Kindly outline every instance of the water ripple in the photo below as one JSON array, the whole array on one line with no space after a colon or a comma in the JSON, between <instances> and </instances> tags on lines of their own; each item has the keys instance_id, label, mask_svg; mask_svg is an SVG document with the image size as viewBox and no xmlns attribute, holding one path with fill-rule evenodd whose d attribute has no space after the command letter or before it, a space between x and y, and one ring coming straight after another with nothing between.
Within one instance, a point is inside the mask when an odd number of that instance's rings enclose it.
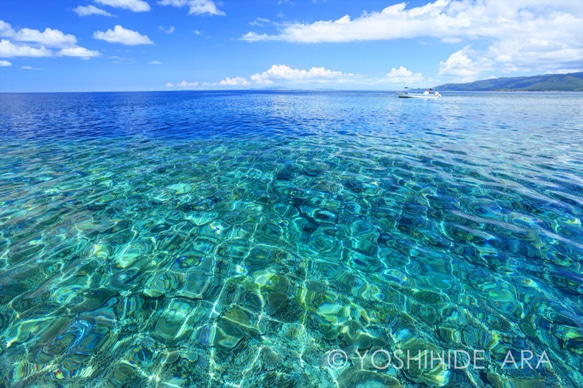
<instances>
[{"instance_id":1,"label":"water ripple","mask_svg":"<svg viewBox=\"0 0 583 388\"><path fill-rule=\"evenodd\" d=\"M0 386L302 386L325 387L367 385L430 386L582 386L583 254L583 137L580 94L463 94L444 97L441 101L403 101L388 93L256 92L176 93L0 94L0 366ZM441 368L380 371L350 365L335 371L325 365L328 350L363 351L376 348L390 350L447 349L485 350L489 370L446 371ZM509 349L548 353L554 369L512 371L500 367Z\"/></svg>"}]
</instances>

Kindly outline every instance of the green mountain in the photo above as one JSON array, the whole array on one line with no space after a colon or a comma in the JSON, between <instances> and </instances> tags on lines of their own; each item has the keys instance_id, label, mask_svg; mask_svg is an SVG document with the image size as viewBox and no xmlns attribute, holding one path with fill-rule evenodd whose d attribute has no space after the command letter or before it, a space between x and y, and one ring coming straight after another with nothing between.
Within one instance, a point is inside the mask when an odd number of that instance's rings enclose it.
<instances>
[{"instance_id":1,"label":"green mountain","mask_svg":"<svg viewBox=\"0 0 583 388\"><path fill-rule=\"evenodd\" d=\"M526 77L512 77L482 80L469 83L459 84L446 84L435 87L436 90L443 91L583 91L583 71L577 73L546 75L541 75Z\"/></svg>"}]
</instances>

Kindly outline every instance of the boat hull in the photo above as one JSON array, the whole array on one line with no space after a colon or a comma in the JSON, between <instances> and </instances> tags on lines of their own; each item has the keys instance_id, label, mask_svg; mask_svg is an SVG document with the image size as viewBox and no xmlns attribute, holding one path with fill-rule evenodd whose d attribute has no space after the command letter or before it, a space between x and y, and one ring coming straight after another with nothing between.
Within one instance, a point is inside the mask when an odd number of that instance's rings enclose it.
<instances>
[{"instance_id":1,"label":"boat hull","mask_svg":"<svg viewBox=\"0 0 583 388\"><path fill-rule=\"evenodd\" d=\"M401 98L412 98L431 99L437 99L441 97L440 95L431 94L413 93L398 93L398 97Z\"/></svg>"}]
</instances>

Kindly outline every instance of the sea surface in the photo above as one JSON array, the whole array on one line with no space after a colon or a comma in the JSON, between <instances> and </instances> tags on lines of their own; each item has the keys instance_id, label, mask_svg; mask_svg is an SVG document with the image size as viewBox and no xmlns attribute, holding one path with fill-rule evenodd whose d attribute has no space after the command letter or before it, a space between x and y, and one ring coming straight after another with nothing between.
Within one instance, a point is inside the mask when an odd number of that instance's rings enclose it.
<instances>
[{"instance_id":1,"label":"sea surface","mask_svg":"<svg viewBox=\"0 0 583 388\"><path fill-rule=\"evenodd\" d=\"M400 99L388 92L248 92L203 92L0 94L0 387L8 387L528 387L583 387L583 93L444 93L441 100Z\"/></svg>"}]
</instances>

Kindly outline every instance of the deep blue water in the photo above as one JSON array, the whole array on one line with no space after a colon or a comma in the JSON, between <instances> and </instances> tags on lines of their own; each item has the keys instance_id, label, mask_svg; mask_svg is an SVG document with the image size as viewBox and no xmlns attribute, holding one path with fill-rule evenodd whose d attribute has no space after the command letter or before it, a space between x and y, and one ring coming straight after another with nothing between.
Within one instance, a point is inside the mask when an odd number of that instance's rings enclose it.
<instances>
[{"instance_id":1,"label":"deep blue water","mask_svg":"<svg viewBox=\"0 0 583 388\"><path fill-rule=\"evenodd\" d=\"M342 387L413 386L576 387L583 385L583 93L446 93L437 101L399 99L391 92L156 92L134 93L0 94L0 386L221 387ZM456 351L484 358L459 369L446 360L402 367L394 360L399 351L422 355Z\"/></svg>"}]
</instances>

